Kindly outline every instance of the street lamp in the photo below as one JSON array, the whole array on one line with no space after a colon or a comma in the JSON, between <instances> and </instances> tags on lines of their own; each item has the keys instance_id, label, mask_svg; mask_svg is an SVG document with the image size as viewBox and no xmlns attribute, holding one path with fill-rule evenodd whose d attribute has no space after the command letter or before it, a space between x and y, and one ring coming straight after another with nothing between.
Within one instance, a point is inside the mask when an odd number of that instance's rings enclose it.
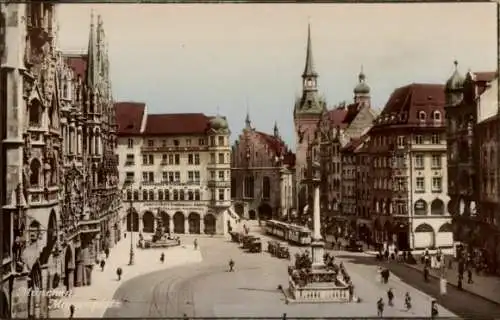
<instances>
[{"instance_id":1,"label":"street lamp","mask_svg":"<svg viewBox=\"0 0 500 320\"><path fill-rule=\"evenodd\" d=\"M134 265L134 255L135 257L133 242L134 222L134 218L132 214L134 209L133 204L133 196L134 196L132 188L132 182L128 185L124 186L124 189L127 189L130 193L131 196L129 201L130 205L129 207L130 221L130 243L129 262L129 266ZM141 187L139 187L140 191Z\"/></svg>"}]
</instances>

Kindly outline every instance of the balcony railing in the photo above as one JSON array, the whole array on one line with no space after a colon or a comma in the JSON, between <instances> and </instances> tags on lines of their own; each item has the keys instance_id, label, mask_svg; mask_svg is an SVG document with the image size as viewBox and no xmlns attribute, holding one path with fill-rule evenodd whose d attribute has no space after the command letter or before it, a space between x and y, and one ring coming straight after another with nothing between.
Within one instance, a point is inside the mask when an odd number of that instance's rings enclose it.
<instances>
[{"instance_id":1,"label":"balcony railing","mask_svg":"<svg viewBox=\"0 0 500 320\"><path fill-rule=\"evenodd\" d=\"M143 146L142 148L141 146L141 151L146 152L200 152L207 151L209 147L205 146L172 146L168 147L160 146Z\"/></svg>"},{"instance_id":2,"label":"balcony railing","mask_svg":"<svg viewBox=\"0 0 500 320\"><path fill-rule=\"evenodd\" d=\"M209 180L207 183L208 187L226 188L229 188L231 185L231 181L227 180L220 181L214 180Z\"/></svg>"}]
</instances>

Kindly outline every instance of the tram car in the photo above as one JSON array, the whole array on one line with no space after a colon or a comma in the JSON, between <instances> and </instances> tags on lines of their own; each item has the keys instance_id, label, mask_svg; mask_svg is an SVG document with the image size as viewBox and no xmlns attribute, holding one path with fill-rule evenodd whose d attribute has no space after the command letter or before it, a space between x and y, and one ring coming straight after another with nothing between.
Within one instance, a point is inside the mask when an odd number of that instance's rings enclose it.
<instances>
[{"instance_id":1,"label":"tram car","mask_svg":"<svg viewBox=\"0 0 500 320\"><path fill-rule=\"evenodd\" d=\"M266 223L266 233L268 234L297 245L309 245L311 242L311 232L308 228L301 226L292 224L288 224L284 222L273 220L268 220Z\"/></svg>"}]
</instances>

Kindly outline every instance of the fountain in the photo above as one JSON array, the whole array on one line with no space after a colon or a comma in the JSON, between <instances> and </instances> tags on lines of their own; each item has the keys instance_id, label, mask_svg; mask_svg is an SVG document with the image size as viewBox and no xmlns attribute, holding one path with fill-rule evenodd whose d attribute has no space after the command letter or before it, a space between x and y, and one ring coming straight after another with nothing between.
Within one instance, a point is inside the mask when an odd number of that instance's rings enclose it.
<instances>
[{"instance_id":1,"label":"fountain","mask_svg":"<svg viewBox=\"0 0 500 320\"><path fill-rule=\"evenodd\" d=\"M322 238L320 230L320 184L319 163L311 163L311 177L308 181L313 188L314 192L313 203L313 233L311 245L312 260L307 253L302 255L297 254L296 257L295 265L289 267L289 287L286 293L287 303L314 303L337 302L350 302L349 278L344 268L333 263L333 259L329 259L329 255L324 252L325 243Z\"/></svg>"}]
</instances>

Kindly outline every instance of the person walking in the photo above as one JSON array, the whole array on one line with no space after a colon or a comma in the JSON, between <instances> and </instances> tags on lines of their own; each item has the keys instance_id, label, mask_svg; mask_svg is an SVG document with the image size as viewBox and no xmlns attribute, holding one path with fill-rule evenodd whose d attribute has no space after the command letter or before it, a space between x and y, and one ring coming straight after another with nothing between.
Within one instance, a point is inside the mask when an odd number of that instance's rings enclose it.
<instances>
[{"instance_id":1,"label":"person walking","mask_svg":"<svg viewBox=\"0 0 500 320\"><path fill-rule=\"evenodd\" d=\"M70 312L69 319L73 319L74 317L75 307L72 303L69 307Z\"/></svg>"},{"instance_id":2,"label":"person walking","mask_svg":"<svg viewBox=\"0 0 500 320\"><path fill-rule=\"evenodd\" d=\"M110 254L110 251L108 247L106 247L105 250L104 249L106 259L108 259Z\"/></svg>"},{"instance_id":3,"label":"person walking","mask_svg":"<svg viewBox=\"0 0 500 320\"><path fill-rule=\"evenodd\" d=\"M105 264L105 260L104 259L100 261L100 265L102 273L104 270Z\"/></svg>"},{"instance_id":4,"label":"person walking","mask_svg":"<svg viewBox=\"0 0 500 320\"><path fill-rule=\"evenodd\" d=\"M473 272L472 274L472 269L470 266L467 270L467 274L468 278L467 283L469 284L473 284L472 276Z\"/></svg>"},{"instance_id":5,"label":"person walking","mask_svg":"<svg viewBox=\"0 0 500 320\"><path fill-rule=\"evenodd\" d=\"M383 298L379 298L379 300L377 302L377 313L378 317L383 317L384 307L384 305Z\"/></svg>"},{"instance_id":6,"label":"person walking","mask_svg":"<svg viewBox=\"0 0 500 320\"><path fill-rule=\"evenodd\" d=\"M234 272L234 268L235 262L231 259L230 258L229 265L229 272Z\"/></svg>"},{"instance_id":7,"label":"person walking","mask_svg":"<svg viewBox=\"0 0 500 320\"><path fill-rule=\"evenodd\" d=\"M198 249L198 243L197 239L194 239L194 244L193 242L194 250L196 250Z\"/></svg>"},{"instance_id":8,"label":"person walking","mask_svg":"<svg viewBox=\"0 0 500 320\"><path fill-rule=\"evenodd\" d=\"M165 254L163 253L161 253L160 260L161 263L164 263L165 259Z\"/></svg>"},{"instance_id":9,"label":"person walking","mask_svg":"<svg viewBox=\"0 0 500 320\"><path fill-rule=\"evenodd\" d=\"M392 290L392 288L389 288L388 292L387 290L388 306L393 306L393 304L394 294Z\"/></svg>"},{"instance_id":10,"label":"person walking","mask_svg":"<svg viewBox=\"0 0 500 320\"><path fill-rule=\"evenodd\" d=\"M423 274L424 272L424 281L427 282L429 281L429 269L427 265L427 263L424 267Z\"/></svg>"},{"instance_id":11,"label":"person walking","mask_svg":"<svg viewBox=\"0 0 500 320\"><path fill-rule=\"evenodd\" d=\"M405 308L408 312L410 310L412 306L411 301L411 297L409 293L410 292L406 292L404 302L405 304Z\"/></svg>"}]
</instances>

